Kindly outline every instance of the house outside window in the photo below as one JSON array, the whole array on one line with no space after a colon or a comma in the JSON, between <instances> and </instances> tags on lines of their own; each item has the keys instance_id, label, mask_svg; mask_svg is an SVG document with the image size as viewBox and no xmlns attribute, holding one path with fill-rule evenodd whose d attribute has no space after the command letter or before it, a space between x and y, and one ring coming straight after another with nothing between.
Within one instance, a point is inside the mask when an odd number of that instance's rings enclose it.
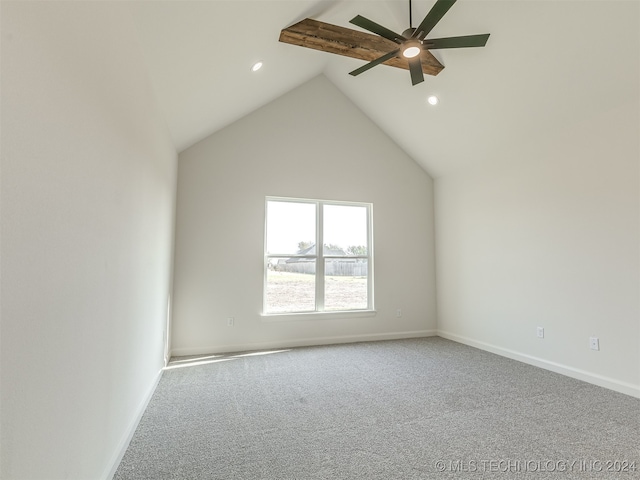
<instances>
[{"instance_id":1,"label":"house outside window","mask_svg":"<svg viewBox=\"0 0 640 480\"><path fill-rule=\"evenodd\" d=\"M372 205L368 203L345 202L275 197L266 197L263 313L267 315L302 313L345 312L373 310L373 284Z\"/></svg>"}]
</instances>

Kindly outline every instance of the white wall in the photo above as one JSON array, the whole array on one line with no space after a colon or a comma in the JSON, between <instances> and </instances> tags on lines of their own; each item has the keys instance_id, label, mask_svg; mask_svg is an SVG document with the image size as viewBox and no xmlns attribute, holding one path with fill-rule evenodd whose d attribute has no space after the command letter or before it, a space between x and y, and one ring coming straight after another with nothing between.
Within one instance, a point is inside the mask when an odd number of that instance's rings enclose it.
<instances>
[{"instance_id":1,"label":"white wall","mask_svg":"<svg viewBox=\"0 0 640 480\"><path fill-rule=\"evenodd\" d=\"M185 354L424 335L435 333L435 296L432 179L405 154L324 77L320 76L181 153L179 160L172 348L174 354ZM274 322L266 322L261 318L263 281L264 202L266 195L368 202L373 202L375 259L375 299L377 315L363 318L344 317ZM235 317L235 327L226 327L226 317ZM402 318L396 318L397 308L402 309Z\"/></svg>"},{"instance_id":2,"label":"white wall","mask_svg":"<svg viewBox=\"0 0 640 480\"><path fill-rule=\"evenodd\" d=\"M153 388L163 365L163 342L169 292L177 156L169 140L167 129L157 112L128 12L117 2L2 2L2 163L1 396L1 474L5 479L92 479L108 477L143 404Z\"/></svg>"},{"instance_id":3,"label":"white wall","mask_svg":"<svg viewBox=\"0 0 640 480\"><path fill-rule=\"evenodd\" d=\"M639 121L638 70L634 78L618 77L621 82L635 82L637 94L617 104L598 103L591 109L593 113L549 138L539 138L509 158L497 159L499 166L479 172L435 180L438 299L438 330L441 335L516 358L640 397L640 256ZM600 337L601 351L589 350L589 336ZM545 327L545 339L536 338L536 326Z\"/></svg>"}]
</instances>

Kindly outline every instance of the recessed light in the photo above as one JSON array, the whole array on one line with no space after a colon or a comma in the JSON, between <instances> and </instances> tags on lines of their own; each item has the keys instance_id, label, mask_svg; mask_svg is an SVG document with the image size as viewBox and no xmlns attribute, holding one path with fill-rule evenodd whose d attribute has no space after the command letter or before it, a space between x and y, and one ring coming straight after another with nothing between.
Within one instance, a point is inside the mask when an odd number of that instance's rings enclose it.
<instances>
[{"instance_id":1,"label":"recessed light","mask_svg":"<svg viewBox=\"0 0 640 480\"><path fill-rule=\"evenodd\" d=\"M257 62L251 67L251 71L255 72L262 68L263 64L262 62Z\"/></svg>"},{"instance_id":2,"label":"recessed light","mask_svg":"<svg viewBox=\"0 0 640 480\"><path fill-rule=\"evenodd\" d=\"M431 96L429 96L427 100L430 105L437 105L439 102L439 98L433 95Z\"/></svg>"}]
</instances>

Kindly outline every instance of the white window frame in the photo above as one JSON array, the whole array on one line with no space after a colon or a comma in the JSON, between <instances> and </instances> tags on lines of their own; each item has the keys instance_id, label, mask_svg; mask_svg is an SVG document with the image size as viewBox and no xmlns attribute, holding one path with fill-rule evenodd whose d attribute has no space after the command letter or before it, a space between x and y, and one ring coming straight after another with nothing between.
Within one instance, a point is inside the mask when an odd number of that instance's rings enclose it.
<instances>
[{"instance_id":1,"label":"white window frame","mask_svg":"<svg viewBox=\"0 0 640 480\"><path fill-rule=\"evenodd\" d=\"M265 200L264 231L263 299L262 316L276 318L306 316L370 316L375 313L374 306L374 265L372 220L373 216L373 203L313 199L267 196ZM268 263L273 258L314 258L316 262L315 285L315 311L266 312ZM316 255L310 255L285 253L267 253L268 201L315 204L316 217ZM325 259L334 258L367 259L367 307L362 309L338 310L325 311ZM349 255L349 257L324 254L324 232L323 209L324 205L349 206L365 207L367 212L367 255Z\"/></svg>"}]
</instances>

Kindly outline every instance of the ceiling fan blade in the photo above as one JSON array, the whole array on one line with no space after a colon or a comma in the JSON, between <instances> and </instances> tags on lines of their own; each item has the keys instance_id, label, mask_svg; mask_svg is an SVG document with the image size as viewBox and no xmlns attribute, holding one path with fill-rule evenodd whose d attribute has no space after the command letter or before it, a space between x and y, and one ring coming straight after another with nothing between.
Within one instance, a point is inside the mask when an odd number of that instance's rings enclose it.
<instances>
[{"instance_id":1,"label":"ceiling fan blade","mask_svg":"<svg viewBox=\"0 0 640 480\"><path fill-rule=\"evenodd\" d=\"M484 47L486 44L490 34L481 34L479 35L474 35L454 37L435 39L428 39L423 42L424 48L429 49L461 48L472 47Z\"/></svg>"},{"instance_id":2,"label":"ceiling fan blade","mask_svg":"<svg viewBox=\"0 0 640 480\"><path fill-rule=\"evenodd\" d=\"M434 5L417 28L416 28L412 37L417 38L421 40L425 38L456 1L457 0L437 0Z\"/></svg>"},{"instance_id":3,"label":"ceiling fan blade","mask_svg":"<svg viewBox=\"0 0 640 480\"><path fill-rule=\"evenodd\" d=\"M409 59L409 67L411 76L412 84L413 86L424 81L424 76L422 70L420 55Z\"/></svg>"},{"instance_id":4,"label":"ceiling fan blade","mask_svg":"<svg viewBox=\"0 0 640 480\"><path fill-rule=\"evenodd\" d=\"M360 15L358 15L349 21L351 23L383 37L394 42L399 44L406 40L403 36L392 31Z\"/></svg>"},{"instance_id":5,"label":"ceiling fan blade","mask_svg":"<svg viewBox=\"0 0 640 480\"><path fill-rule=\"evenodd\" d=\"M359 74L363 73L371 68L388 60L394 57L401 51L397 49L382 56L349 73L350 75L355 76L359 75Z\"/></svg>"}]
</instances>

